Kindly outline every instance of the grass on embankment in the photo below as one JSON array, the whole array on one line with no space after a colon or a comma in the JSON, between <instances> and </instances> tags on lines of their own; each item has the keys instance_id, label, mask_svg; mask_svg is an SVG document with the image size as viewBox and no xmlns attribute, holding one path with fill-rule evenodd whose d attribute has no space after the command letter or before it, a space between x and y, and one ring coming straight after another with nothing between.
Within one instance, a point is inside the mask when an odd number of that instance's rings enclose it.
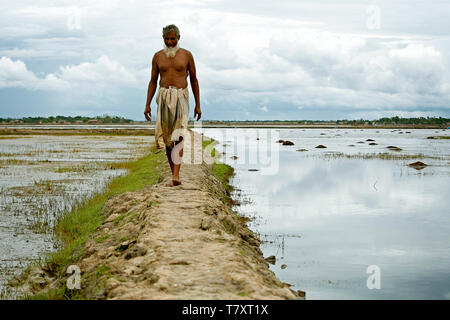
<instances>
[{"instance_id":1,"label":"grass on embankment","mask_svg":"<svg viewBox=\"0 0 450 320\"><path fill-rule=\"evenodd\" d=\"M88 200L82 205L64 216L55 226L55 233L63 244L61 249L50 254L45 261L44 266L48 270L53 274L60 276L64 274L68 266L77 262L83 253L82 250L83 246L90 236L103 222L101 211L104 204L110 197L127 192L140 190L147 186L152 185L158 182L162 176L163 172L160 166L166 156L163 152L154 154L155 148L153 146L151 154L135 161L112 164L113 168L128 169L129 173L124 176L118 177L111 181L104 192L95 196ZM74 296L74 290L69 290L64 286L59 288L50 290L31 296L26 296L25 299L83 299L83 296ZM29 266L23 275L25 278L33 266Z\"/></svg>"},{"instance_id":2,"label":"grass on embankment","mask_svg":"<svg viewBox=\"0 0 450 320\"><path fill-rule=\"evenodd\" d=\"M222 184L227 193L226 202L230 203L234 202L231 199L230 195L233 189L233 188L229 183L230 177L234 175L234 168L224 163L218 162L217 161L213 163L211 170L216 177ZM214 142L214 140L204 141L203 139L202 144L203 148L210 144ZM211 157L215 157L216 153L216 149L214 147L211 152Z\"/></svg>"}]
</instances>

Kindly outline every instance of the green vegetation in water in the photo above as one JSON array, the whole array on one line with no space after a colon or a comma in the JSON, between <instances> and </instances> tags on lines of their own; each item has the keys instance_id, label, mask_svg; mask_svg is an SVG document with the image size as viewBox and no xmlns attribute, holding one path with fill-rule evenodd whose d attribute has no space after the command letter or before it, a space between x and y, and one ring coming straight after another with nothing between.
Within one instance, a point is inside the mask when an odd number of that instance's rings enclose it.
<instances>
[{"instance_id":1,"label":"green vegetation in water","mask_svg":"<svg viewBox=\"0 0 450 320\"><path fill-rule=\"evenodd\" d=\"M82 248L87 240L102 223L104 219L102 215L102 207L109 198L127 192L140 190L147 186L153 185L161 179L162 171L159 165L166 155L162 153L155 153L156 149L154 146L151 154L135 161L116 163L110 165L117 168L130 170L127 175L118 177L112 180L103 193L98 194L87 200L81 205L65 215L57 222L54 231L63 244L61 249L55 252L49 254L44 263L46 270L56 275L64 275L68 266L77 262L83 253ZM24 299L83 299L87 298L86 294L83 290L68 290L64 283L61 287L54 289L50 289L31 296L25 296ZM106 240L97 238L100 242ZM27 269L33 268L31 264ZM28 274L26 269L24 275Z\"/></svg>"},{"instance_id":2,"label":"green vegetation in water","mask_svg":"<svg viewBox=\"0 0 450 320\"><path fill-rule=\"evenodd\" d=\"M307 156L330 158L337 158L360 159L370 159L393 160L402 160L419 159L423 159L427 158L430 159L445 160L445 157L431 156L425 155L421 153L417 154L399 154L386 152L376 153L365 153L351 154L347 154L340 152L329 152L327 153L311 154Z\"/></svg>"},{"instance_id":3,"label":"green vegetation in water","mask_svg":"<svg viewBox=\"0 0 450 320\"><path fill-rule=\"evenodd\" d=\"M6 140L15 139L32 138L29 136L0 136L0 140L3 140L1 139Z\"/></svg>"}]
</instances>

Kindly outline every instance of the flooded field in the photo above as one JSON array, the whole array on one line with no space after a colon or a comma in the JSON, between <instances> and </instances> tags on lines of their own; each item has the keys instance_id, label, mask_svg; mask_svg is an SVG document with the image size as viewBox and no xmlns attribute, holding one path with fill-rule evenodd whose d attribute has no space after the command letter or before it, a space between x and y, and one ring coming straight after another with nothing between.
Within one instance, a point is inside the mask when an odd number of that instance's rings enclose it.
<instances>
[{"instance_id":1,"label":"flooded field","mask_svg":"<svg viewBox=\"0 0 450 320\"><path fill-rule=\"evenodd\" d=\"M222 161L234 167L236 174L232 181L235 190L232 196L242 204L235 208L238 213L250 218L249 227L260 235L264 257L275 256L270 267L281 280L292 284L294 288L306 291L306 299L450 299L450 195L450 136L445 129L308 129L210 129L202 129L203 134L220 141L215 147L222 155ZM293 143L283 145L279 140L287 140Z\"/></svg>"},{"instance_id":2,"label":"flooded field","mask_svg":"<svg viewBox=\"0 0 450 320\"><path fill-rule=\"evenodd\" d=\"M45 253L55 250L59 245L52 233L53 226L59 217L103 189L110 179L127 172L122 169L116 169L112 164L119 162L140 158L149 152L153 136L67 136L35 135L19 136L9 135L0 137L0 212L1 216L0 227L0 292L2 292L8 280L18 273L30 262L43 257Z\"/></svg>"}]
</instances>

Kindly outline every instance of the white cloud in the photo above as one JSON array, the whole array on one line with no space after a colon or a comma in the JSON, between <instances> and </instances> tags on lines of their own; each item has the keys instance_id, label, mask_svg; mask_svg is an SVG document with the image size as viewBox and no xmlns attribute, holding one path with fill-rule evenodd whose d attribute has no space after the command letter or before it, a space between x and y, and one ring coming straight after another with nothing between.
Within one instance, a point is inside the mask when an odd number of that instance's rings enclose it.
<instances>
[{"instance_id":1,"label":"white cloud","mask_svg":"<svg viewBox=\"0 0 450 320\"><path fill-rule=\"evenodd\" d=\"M137 85L137 79L136 74L128 70L118 62L112 60L103 54L94 63L86 62L76 65L60 67L57 74L61 79L79 84L85 84L89 83L89 85L102 84L110 84L132 86Z\"/></svg>"},{"instance_id":2,"label":"white cloud","mask_svg":"<svg viewBox=\"0 0 450 320\"><path fill-rule=\"evenodd\" d=\"M7 57L2 57L0 60L0 88L24 88L34 90L66 90L69 88L69 84L63 80L59 79L53 75L49 74L44 78L38 78L32 71L28 70L24 62L19 60L14 61Z\"/></svg>"},{"instance_id":3,"label":"white cloud","mask_svg":"<svg viewBox=\"0 0 450 320\"><path fill-rule=\"evenodd\" d=\"M84 62L77 65L61 66L57 72L48 74L43 78L37 77L32 71L28 70L24 62L20 60L14 61L7 57L2 57L0 61L0 87L7 88L18 87L33 90L70 90L79 87L93 87L106 88L114 86L121 86L136 87L140 86L144 80L145 74L149 74L150 70L128 70L119 63L103 55L94 62Z\"/></svg>"}]
</instances>

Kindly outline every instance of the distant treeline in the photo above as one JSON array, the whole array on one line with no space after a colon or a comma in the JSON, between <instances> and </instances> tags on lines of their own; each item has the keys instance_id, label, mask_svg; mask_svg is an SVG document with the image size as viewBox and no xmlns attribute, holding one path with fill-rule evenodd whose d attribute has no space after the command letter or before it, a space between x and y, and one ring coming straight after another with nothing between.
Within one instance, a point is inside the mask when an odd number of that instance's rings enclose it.
<instances>
[{"instance_id":1,"label":"distant treeline","mask_svg":"<svg viewBox=\"0 0 450 320\"><path fill-rule=\"evenodd\" d=\"M366 119L350 120L346 119L340 120L241 120L237 121L233 120L204 120L205 123L216 124L221 124L244 123L248 124L253 123L258 123L289 124L329 124L352 125L410 125L429 125L446 126L450 125L450 118L434 117L402 118L397 116L393 117L384 117L377 120L364 120ZM133 120L117 116L103 115L104 116L88 117L77 116L73 117L69 116L32 117L14 118L0 118L0 123L14 123L37 124L52 124L64 123L68 124L111 123L133 123Z\"/></svg>"},{"instance_id":2,"label":"distant treeline","mask_svg":"<svg viewBox=\"0 0 450 320\"><path fill-rule=\"evenodd\" d=\"M390 117L384 117L377 120L367 120L363 119L353 120L349 120L345 119L341 120L252 120L230 121L210 120L207 122L216 123L268 123L291 124L333 124L356 125L362 125L366 124L371 125L375 124L382 125L402 125L400 124L409 125L446 125L450 124L450 118L434 117L403 118L397 116L389 118Z\"/></svg>"},{"instance_id":3,"label":"distant treeline","mask_svg":"<svg viewBox=\"0 0 450 320\"><path fill-rule=\"evenodd\" d=\"M381 118L378 120L373 121L374 123L387 124L391 123L398 124L428 124L445 125L450 123L450 119L448 118L443 118L441 117L437 118L433 117L405 118L401 118L397 116L389 118Z\"/></svg>"},{"instance_id":4,"label":"distant treeline","mask_svg":"<svg viewBox=\"0 0 450 320\"><path fill-rule=\"evenodd\" d=\"M123 118L123 117L104 115L102 116L92 117L74 116L76 117L66 116L61 116L57 116L43 117L34 117L12 118L0 118L0 122L13 123L36 124L56 124L60 123L73 124L104 123L130 123L134 120Z\"/></svg>"}]
</instances>

